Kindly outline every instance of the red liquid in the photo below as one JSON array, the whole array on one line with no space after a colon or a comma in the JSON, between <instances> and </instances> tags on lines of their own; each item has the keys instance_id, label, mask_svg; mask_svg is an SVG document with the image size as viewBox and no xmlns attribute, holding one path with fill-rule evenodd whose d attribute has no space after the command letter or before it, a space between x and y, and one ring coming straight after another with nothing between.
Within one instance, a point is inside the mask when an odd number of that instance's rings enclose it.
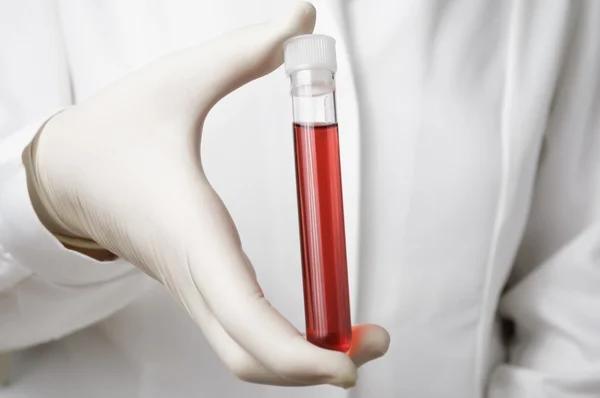
<instances>
[{"instance_id":1,"label":"red liquid","mask_svg":"<svg viewBox=\"0 0 600 398\"><path fill-rule=\"evenodd\" d=\"M302 255L304 297L307 334L308 341L322 348L345 352L349 349L351 340L351 327L348 280L340 162L338 130L337 124L325 125L312 125L294 124L294 131L297 187Z\"/></svg>"}]
</instances>

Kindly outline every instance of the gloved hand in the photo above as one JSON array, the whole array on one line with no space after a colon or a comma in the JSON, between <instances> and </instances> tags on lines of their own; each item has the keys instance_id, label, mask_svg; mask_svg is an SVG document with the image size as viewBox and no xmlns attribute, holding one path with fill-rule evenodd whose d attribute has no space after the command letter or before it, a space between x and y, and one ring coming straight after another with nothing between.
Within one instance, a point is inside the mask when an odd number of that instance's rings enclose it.
<instances>
[{"instance_id":1,"label":"gloved hand","mask_svg":"<svg viewBox=\"0 0 600 398\"><path fill-rule=\"evenodd\" d=\"M249 260L242 250L239 236L227 210L204 174L199 149L203 121L213 105L234 89L275 69L282 63L282 45L289 37L312 32L315 21L315 9L308 3L301 3L281 18L232 32L210 42L168 56L122 79L87 101L59 113L49 121L24 154L32 201L42 223L62 241L73 247L103 248L128 261L162 283L193 317L219 356L238 377L251 382L281 385L309 385L326 383L347 387L355 385L357 367L384 354L389 346L389 336L383 328L371 324L354 327L354 341L348 355L318 348L307 342L299 332L270 305L263 295Z\"/></svg>"}]
</instances>

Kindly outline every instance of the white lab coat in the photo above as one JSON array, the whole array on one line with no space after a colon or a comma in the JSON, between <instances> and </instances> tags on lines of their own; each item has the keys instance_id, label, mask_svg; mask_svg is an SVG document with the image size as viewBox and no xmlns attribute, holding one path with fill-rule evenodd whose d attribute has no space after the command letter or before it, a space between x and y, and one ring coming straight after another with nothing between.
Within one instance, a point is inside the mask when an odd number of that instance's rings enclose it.
<instances>
[{"instance_id":1,"label":"white lab coat","mask_svg":"<svg viewBox=\"0 0 600 398\"><path fill-rule=\"evenodd\" d=\"M273 16L288 0L160 1L4 0L0 4L0 349L15 351L13 384L0 391L1 398L30 397L149 397L498 398L600 398L600 102L600 1L553 1L317 0L317 32L333 35L338 41L339 72L337 78L351 296L354 322L377 322L389 330L393 341L387 356L362 368L357 387L349 392L331 387L285 388L252 385L236 380L217 359L195 325L158 284L122 261L100 264L62 248L41 226L29 204L20 153L48 117L65 106L83 101L115 79L171 51L189 46L228 30ZM288 84L281 69L225 98L207 118L203 146L207 174L231 211L267 296L300 330L304 327ZM500 318L514 321L512 338L502 339Z\"/></svg>"}]
</instances>

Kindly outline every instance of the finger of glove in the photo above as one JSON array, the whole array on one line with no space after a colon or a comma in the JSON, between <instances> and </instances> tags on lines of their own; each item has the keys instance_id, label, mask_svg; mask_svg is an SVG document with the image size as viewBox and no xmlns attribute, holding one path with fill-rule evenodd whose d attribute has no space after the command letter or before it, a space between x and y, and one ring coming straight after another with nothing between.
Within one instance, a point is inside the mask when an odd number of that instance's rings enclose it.
<instances>
[{"instance_id":1,"label":"finger of glove","mask_svg":"<svg viewBox=\"0 0 600 398\"><path fill-rule=\"evenodd\" d=\"M280 377L302 384L325 383L348 387L354 385L356 378L356 368L351 360L344 354L319 348L307 342L297 330L265 299L242 249L232 221L225 207L214 191L201 194L203 205L197 208L197 212L188 216L185 223L187 231L180 229L183 233L182 238L193 237L192 241L187 241L188 253L187 266L194 282L211 311L228 334L251 355ZM187 208L192 205L185 203L190 196L180 196L180 206Z\"/></svg>"},{"instance_id":2,"label":"finger of glove","mask_svg":"<svg viewBox=\"0 0 600 398\"><path fill-rule=\"evenodd\" d=\"M172 295L181 303L201 330L216 354L235 376L242 380L253 383L281 386L299 386L303 384L281 378L253 357L231 338L225 331L211 312L192 280L191 275L187 274L173 274L163 277L163 282Z\"/></svg>"},{"instance_id":3,"label":"finger of glove","mask_svg":"<svg viewBox=\"0 0 600 398\"><path fill-rule=\"evenodd\" d=\"M352 334L352 341L351 346L347 354L353 361L357 367L359 367L386 354L389 348L390 342L390 337L388 332L381 326L372 324L361 324L353 327Z\"/></svg>"}]
</instances>

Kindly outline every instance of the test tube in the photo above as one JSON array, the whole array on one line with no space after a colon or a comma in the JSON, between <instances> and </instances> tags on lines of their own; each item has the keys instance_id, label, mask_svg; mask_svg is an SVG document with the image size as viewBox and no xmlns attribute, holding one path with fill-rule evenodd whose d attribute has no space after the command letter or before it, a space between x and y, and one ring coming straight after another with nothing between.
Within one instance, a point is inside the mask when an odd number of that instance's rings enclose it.
<instances>
[{"instance_id":1,"label":"test tube","mask_svg":"<svg viewBox=\"0 0 600 398\"><path fill-rule=\"evenodd\" d=\"M322 348L345 352L349 349L352 335L349 295L339 142L335 96L335 75L337 68L334 38L322 35L303 35L288 40L284 48L285 70L290 79L293 108L293 124L296 178L302 264L304 301L307 340Z\"/></svg>"}]
</instances>

